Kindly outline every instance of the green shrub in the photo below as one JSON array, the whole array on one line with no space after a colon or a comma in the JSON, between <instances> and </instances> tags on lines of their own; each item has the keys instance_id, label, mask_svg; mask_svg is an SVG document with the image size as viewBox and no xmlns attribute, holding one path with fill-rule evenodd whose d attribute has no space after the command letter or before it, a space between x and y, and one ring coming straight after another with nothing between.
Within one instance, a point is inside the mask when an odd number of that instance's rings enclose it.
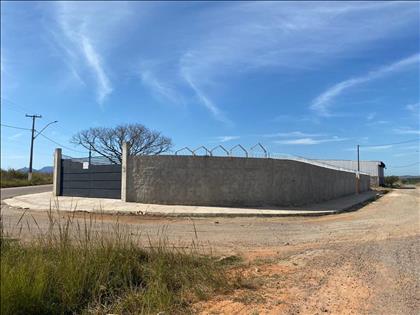
<instances>
[{"instance_id":1,"label":"green shrub","mask_svg":"<svg viewBox=\"0 0 420 315\"><path fill-rule=\"evenodd\" d=\"M32 173L32 181L27 181L28 175L27 173L12 169L7 170L1 170L1 186L2 188L34 185L51 184L53 179L53 175L48 173Z\"/></svg>"},{"instance_id":2,"label":"green shrub","mask_svg":"<svg viewBox=\"0 0 420 315\"><path fill-rule=\"evenodd\" d=\"M92 223L86 220L83 227L69 220L63 223L51 219L51 226L48 233L27 244L1 237L1 314L89 314L93 313L146 314L164 311L169 314L186 312L191 303L203 299L216 292L220 292L230 288L231 284L226 276L224 266L211 257L202 255L193 249L188 251L172 248L162 241L155 245L150 242L149 248L140 247L129 233L123 232L117 227L108 234L93 233Z\"/></svg>"},{"instance_id":3,"label":"green shrub","mask_svg":"<svg viewBox=\"0 0 420 315\"><path fill-rule=\"evenodd\" d=\"M385 181L385 185L389 187L391 187L395 186L395 184L399 181L399 177L397 176L386 176L384 180Z\"/></svg>"}]
</instances>

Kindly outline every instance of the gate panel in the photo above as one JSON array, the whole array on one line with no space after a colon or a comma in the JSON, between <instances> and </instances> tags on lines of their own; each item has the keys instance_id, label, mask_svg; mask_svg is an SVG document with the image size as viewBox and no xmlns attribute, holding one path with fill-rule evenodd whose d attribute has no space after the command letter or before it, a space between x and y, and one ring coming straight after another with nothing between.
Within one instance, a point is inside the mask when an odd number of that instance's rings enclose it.
<instances>
[{"instance_id":1,"label":"gate panel","mask_svg":"<svg viewBox=\"0 0 420 315\"><path fill-rule=\"evenodd\" d=\"M101 198L106 198L121 199L121 165L116 164L108 165L89 165L88 169L83 169L83 163L74 161L67 159L63 159L61 165L61 191L60 195L67 196Z\"/></svg>"}]
</instances>

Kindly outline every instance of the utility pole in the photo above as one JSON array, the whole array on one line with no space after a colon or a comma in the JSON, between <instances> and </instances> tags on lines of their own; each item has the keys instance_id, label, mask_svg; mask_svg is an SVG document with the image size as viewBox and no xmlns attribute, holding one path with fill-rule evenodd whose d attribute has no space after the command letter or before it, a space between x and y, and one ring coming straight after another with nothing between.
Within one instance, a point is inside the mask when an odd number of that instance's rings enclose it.
<instances>
[{"instance_id":1,"label":"utility pole","mask_svg":"<svg viewBox=\"0 0 420 315\"><path fill-rule=\"evenodd\" d=\"M42 116L40 115L30 115L26 114L25 116L29 118L32 118L32 128L31 141L30 154L30 158L28 174L28 181L31 181L32 179L32 174L33 156L33 147L35 136L35 119L38 118L42 118Z\"/></svg>"},{"instance_id":2,"label":"utility pole","mask_svg":"<svg viewBox=\"0 0 420 315\"><path fill-rule=\"evenodd\" d=\"M89 166L90 168L91 161L91 157L92 145L90 145L89 150L89 156L88 160Z\"/></svg>"}]
</instances>

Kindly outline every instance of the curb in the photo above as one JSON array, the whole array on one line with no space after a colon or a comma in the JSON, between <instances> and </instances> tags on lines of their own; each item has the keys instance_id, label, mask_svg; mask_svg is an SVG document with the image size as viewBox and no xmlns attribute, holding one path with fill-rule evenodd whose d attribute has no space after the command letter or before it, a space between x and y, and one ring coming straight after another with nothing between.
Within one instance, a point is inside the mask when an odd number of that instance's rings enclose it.
<instances>
[{"instance_id":1,"label":"curb","mask_svg":"<svg viewBox=\"0 0 420 315\"><path fill-rule=\"evenodd\" d=\"M307 213L275 213L276 210L273 210L273 213L199 213L175 213L132 211L108 210L59 210L59 212L78 213L105 214L103 215L133 216L158 217L187 218L195 217L198 218L205 218L224 217L228 218L241 217L268 217L266 218L275 217L317 217L329 215L339 214L356 211L370 203L382 197L385 193L378 193L371 196L362 201L343 208L339 210L313 210L313 212L308 212L309 210L301 210ZM32 208L26 207L14 206L6 202L10 199L6 199L1 201L11 207L27 210L33 210ZM35 211L44 211L42 210L34 210Z\"/></svg>"}]
</instances>

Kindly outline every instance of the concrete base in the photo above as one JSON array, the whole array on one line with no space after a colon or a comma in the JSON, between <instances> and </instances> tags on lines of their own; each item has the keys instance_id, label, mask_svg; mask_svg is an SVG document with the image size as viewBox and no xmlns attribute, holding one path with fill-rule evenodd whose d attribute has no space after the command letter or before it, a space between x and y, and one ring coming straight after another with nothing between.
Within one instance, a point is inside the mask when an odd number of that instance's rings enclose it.
<instances>
[{"instance_id":1,"label":"concrete base","mask_svg":"<svg viewBox=\"0 0 420 315\"><path fill-rule=\"evenodd\" d=\"M50 209L54 210L58 209L62 211L83 211L99 213L106 213L144 215L175 216L303 216L313 216L333 214L347 211L355 209L362 204L377 197L378 193L374 191L370 191L361 194L348 196L317 204L302 207L284 208L235 208L169 205L143 204L139 203L125 202L115 199L82 198L80 197L56 197L50 192L19 196L4 200L4 202L10 206L33 210L44 211Z\"/></svg>"}]
</instances>

